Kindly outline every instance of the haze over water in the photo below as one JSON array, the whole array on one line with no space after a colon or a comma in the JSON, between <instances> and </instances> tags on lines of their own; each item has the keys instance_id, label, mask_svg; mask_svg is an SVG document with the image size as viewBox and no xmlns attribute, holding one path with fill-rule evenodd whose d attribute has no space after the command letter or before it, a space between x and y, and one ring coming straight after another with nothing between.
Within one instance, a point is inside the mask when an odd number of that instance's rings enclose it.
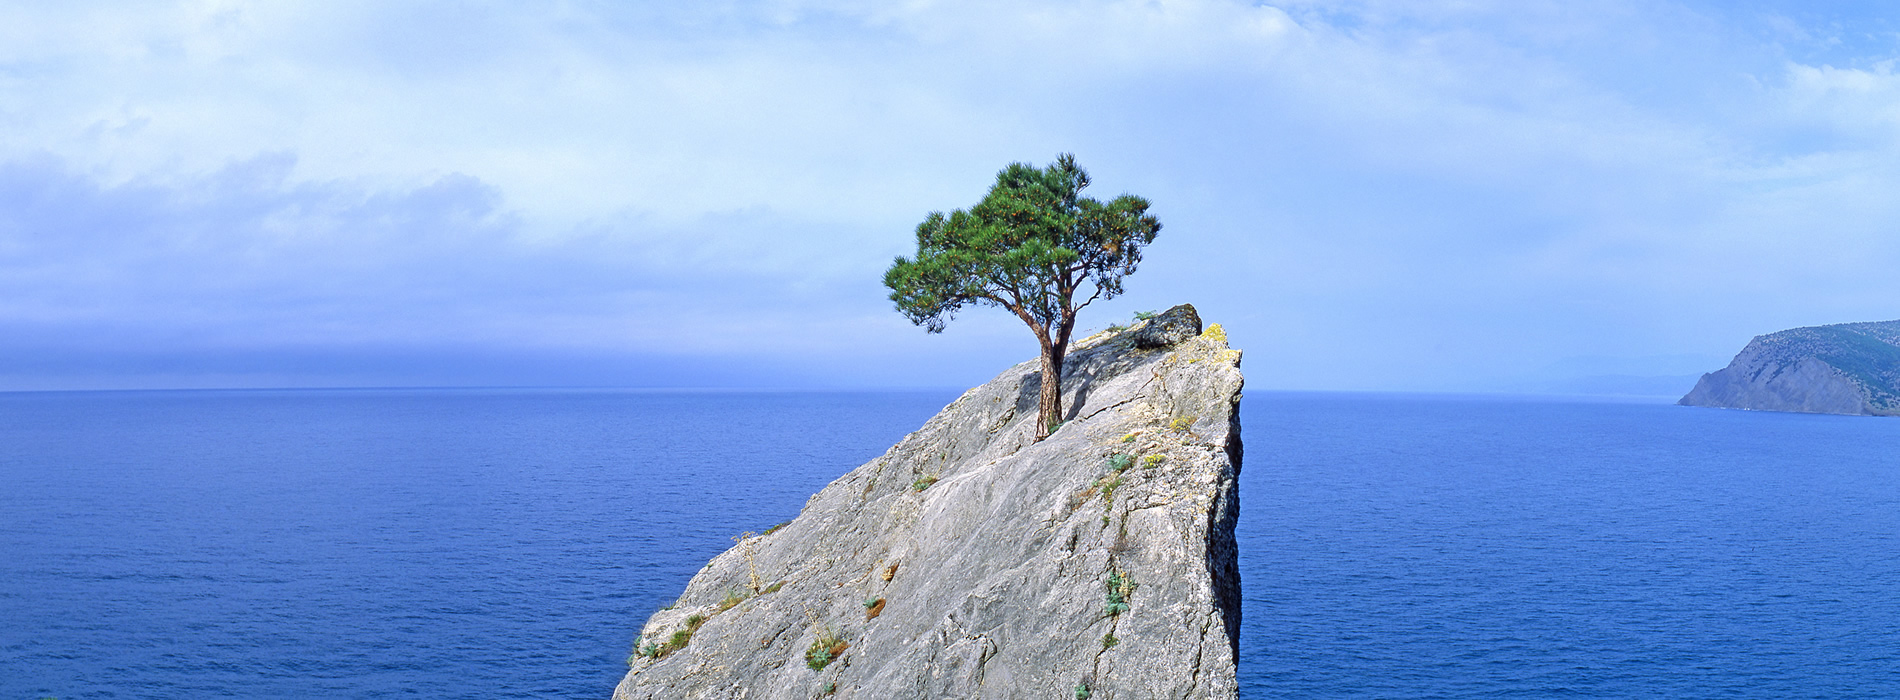
<instances>
[{"instance_id":1,"label":"haze over water","mask_svg":"<svg viewBox=\"0 0 1900 700\"><path fill-rule=\"evenodd\" d=\"M2 394L0 405L0 697L606 697L638 626L734 535L793 517L811 492L883 450L954 397L954 393L658 393L595 391L311 391ZM1646 404L1251 391L1242 407L1246 448L1239 533L1246 603L1240 671L1244 697L1889 697L1900 693L1900 555L1898 421L1705 410Z\"/></svg>"}]
</instances>

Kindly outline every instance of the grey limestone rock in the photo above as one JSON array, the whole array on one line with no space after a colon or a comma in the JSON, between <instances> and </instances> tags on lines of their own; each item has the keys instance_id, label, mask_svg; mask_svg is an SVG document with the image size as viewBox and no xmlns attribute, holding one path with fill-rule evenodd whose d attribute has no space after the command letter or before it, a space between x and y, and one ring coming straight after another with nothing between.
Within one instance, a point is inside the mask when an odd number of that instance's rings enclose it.
<instances>
[{"instance_id":1,"label":"grey limestone rock","mask_svg":"<svg viewBox=\"0 0 1900 700\"><path fill-rule=\"evenodd\" d=\"M1149 319L1135 324L1127 333L1135 348L1150 349L1169 346L1202 333L1202 322L1192 305L1179 305Z\"/></svg>"},{"instance_id":2,"label":"grey limestone rock","mask_svg":"<svg viewBox=\"0 0 1900 700\"><path fill-rule=\"evenodd\" d=\"M1704 375L1693 390L1678 402L1682 405L1795 412L1861 415L1900 415L1900 321L1843 324L1792 329L1754 338L1726 368Z\"/></svg>"},{"instance_id":3,"label":"grey limestone rock","mask_svg":"<svg viewBox=\"0 0 1900 700\"><path fill-rule=\"evenodd\" d=\"M614 699L721 699L1076 698L1084 687L1090 699L1235 698L1240 595L1234 528L1238 510L1240 359L1217 324L1202 331L1193 308L1183 305L1125 332L1098 334L1075 343L1062 380L1068 421L1044 441L1034 441L1036 362L1026 362L969 391L882 456L844 475L813 496L795 521L716 556L689 584L677 603L647 620ZM1143 348L1136 338L1172 337L1169 345Z\"/></svg>"}]
</instances>

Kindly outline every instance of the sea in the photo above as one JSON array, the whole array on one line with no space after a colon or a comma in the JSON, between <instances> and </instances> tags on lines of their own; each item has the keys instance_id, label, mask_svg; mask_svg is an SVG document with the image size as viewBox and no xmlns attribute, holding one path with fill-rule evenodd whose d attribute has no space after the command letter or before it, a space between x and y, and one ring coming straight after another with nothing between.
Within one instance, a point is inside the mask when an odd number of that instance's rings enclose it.
<instances>
[{"instance_id":1,"label":"sea","mask_svg":"<svg viewBox=\"0 0 1900 700\"><path fill-rule=\"evenodd\" d=\"M956 392L800 393L473 389L0 393L0 698L606 698L620 677L637 628L736 536L793 518L812 492L886 448L956 397ZM1253 391L1244 399L1239 537L1244 594L1240 676L1242 698L1900 698L1900 420L1683 408L1656 401Z\"/></svg>"}]
</instances>

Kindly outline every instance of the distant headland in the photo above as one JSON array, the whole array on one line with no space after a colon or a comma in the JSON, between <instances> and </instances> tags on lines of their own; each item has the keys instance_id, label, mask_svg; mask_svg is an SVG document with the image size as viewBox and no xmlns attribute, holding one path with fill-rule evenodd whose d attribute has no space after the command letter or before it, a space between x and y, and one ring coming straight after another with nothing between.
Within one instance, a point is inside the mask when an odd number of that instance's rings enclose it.
<instances>
[{"instance_id":1,"label":"distant headland","mask_svg":"<svg viewBox=\"0 0 1900 700\"><path fill-rule=\"evenodd\" d=\"M1755 337L1726 368L1703 375L1696 387L1679 401L1680 405L1775 411L1855 415L1900 415L1900 320L1797 328Z\"/></svg>"}]
</instances>

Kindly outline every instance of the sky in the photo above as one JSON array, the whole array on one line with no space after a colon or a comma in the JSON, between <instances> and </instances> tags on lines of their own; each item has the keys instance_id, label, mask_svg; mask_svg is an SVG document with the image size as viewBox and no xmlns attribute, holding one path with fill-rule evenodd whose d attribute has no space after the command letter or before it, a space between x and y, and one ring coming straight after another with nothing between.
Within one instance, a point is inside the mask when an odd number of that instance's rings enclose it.
<instances>
[{"instance_id":1,"label":"sky","mask_svg":"<svg viewBox=\"0 0 1900 700\"><path fill-rule=\"evenodd\" d=\"M927 213L972 206L1008 162L1046 163L1070 151L1094 177L1093 196L1142 195L1165 226L1122 297L1084 310L1085 331L1186 301L1244 350L1250 389L1378 391L1565 391L1606 377L1678 379L1720 367L1753 336L1795 326L1900 318L1900 12L1874 2L1431 0L1144 1L708 0L701 2L0 2L0 390L348 386L588 386L851 389L971 386L1036 353L1033 336L1005 311L970 309L935 336L895 313L880 278Z\"/></svg>"}]
</instances>

